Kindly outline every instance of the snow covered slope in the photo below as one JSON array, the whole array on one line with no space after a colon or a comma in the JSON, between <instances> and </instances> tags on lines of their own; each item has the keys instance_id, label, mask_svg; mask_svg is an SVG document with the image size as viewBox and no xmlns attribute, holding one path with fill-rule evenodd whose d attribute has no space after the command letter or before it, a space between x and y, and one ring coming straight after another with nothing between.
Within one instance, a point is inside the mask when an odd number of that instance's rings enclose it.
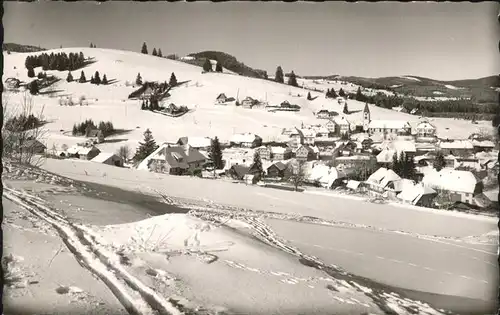
<instances>
[{"instance_id":1,"label":"snow covered slope","mask_svg":"<svg viewBox=\"0 0 500 315\"><path fill-rule=\"evenodd\" d=\"M112 84L98 86L88 83L66 82L67 71L45 71L63 79L52 88L60 95L70 95L76 102L82 94L88 101L88 106L60 106L58 97L43 95L34 96L35 110L44 108L44 116L50 123L45 126L49 131L46 141L49 150L54 144L59 148L64 144L69 146L83 139L70 136L72 125L91 118L95 121L111 121L116 128L130 130L129 133L117 136L115 140L101 145L101 151L112 152L126 143L134 149L143 136L144 129L149 128L158 143L166 141L174 141L183 136L217 136L222 140L228 140L233 133L252 132L258 134L265 140L274 140L280 133L282 128L310 124L326 123L314 117L314 112L324 108L334 110L341 113L342 109L335 100L326 99L323 93L311 92L312 97L319 96L311 102L306 99L308 91L269 81L225 73L212 73L202 74L202 68L181 62L133 52L93 48L66 48L46 51L47 53L72 52L83 52L85 56L92 58L96 61L83 69L87 80L98 70L101 77L105 74ZM128 94L137 89L126 82L133 84L139 72L144 81L168 81L173 71L179 82L188 81L172 90L165 104L187 105L192 111L180 117L173 118L141 110L139 100L127 100ZM215 99L221 93L243 100L247 96L267 102L271 105L276 105L286 100L301 107L301 112L281 112L271 113L262 108L247 109L230 105L215 105ZM4 55L5 64L3 81L12 76L28 83L27 71L24 66L25 59L30 53ZM469 122L444 119L434 119L439 132L444 132L449 136L466 137L482 124L472 126ZM415 125L419 117L371 106L372 119L404 119ZM347 118L353 122L361 120L364 104L353 100L348 100L349 110L355 112ZM8 93L9 103L14 104L18 103L22 95ZM75 79L79 78L81 69L72 73ZM36 68L35 73L39 72L42 68ZM353 90L358 88L352 85Z\"/></svg>"}]
</instances>

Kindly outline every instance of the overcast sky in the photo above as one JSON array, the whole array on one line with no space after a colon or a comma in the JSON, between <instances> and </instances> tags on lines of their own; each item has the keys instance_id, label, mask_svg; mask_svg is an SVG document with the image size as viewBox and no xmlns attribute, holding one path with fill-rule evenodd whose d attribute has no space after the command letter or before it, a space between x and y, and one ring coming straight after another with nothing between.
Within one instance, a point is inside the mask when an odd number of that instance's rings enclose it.
<instances>
[{"instance_id":1,"label":"overcast sky","mask_svg":"<svg viewBox=\"0 0 500 315\"><path fill-rule=\"evenodd\" d=\"M271 76L280 64L286 73L292 70L301 75L324 75L335 74L374 77L397 75L417 75L440 79L454 79L475 78L500 73L498 43L500 39L500 27L497 21L498 6L495 2L473 3L340 3L243 3L188 3L184 2L170 3L108 2L100 4L84 1L79 3L41 1L29 3L4 2L4 22L5 41L51 48L88 46L91 41L101 48L125 49L139 52L144 40L150 51L155 47L161 49L164 55L174 53L181 55L206 50L215 50L230 53L249 66L266 70Z\"/></svg>"}]
</instances>

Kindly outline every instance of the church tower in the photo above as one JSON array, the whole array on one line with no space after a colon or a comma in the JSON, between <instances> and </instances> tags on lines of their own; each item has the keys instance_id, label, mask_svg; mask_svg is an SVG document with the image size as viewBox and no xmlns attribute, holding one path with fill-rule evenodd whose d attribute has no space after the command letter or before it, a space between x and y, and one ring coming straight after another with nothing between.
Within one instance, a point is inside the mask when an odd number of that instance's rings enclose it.
<instances>
[{"instance_id":1,"label":"church tower","mask_svg":"<svg viewBox=\"0 0 500 315\"><path fill-rule=\"evenodd\" d=\"M368 132L369 124L371 120L370 113L370 111L367 103L365 103L365 106L363 112L363 130L364 132Z\"/></svg>"}]
</instances>

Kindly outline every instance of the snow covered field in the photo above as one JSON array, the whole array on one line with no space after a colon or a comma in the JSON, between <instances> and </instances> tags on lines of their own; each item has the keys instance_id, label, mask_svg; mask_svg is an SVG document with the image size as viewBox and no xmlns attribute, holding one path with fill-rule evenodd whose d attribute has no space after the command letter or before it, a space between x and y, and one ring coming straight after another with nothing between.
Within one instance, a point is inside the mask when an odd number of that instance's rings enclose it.
<instances>
[{"instance_id":1,"label":"snow covered field","mask_svg":"<svg viewBox=\"0 0 500 315\"><path fill-rule=\"evenodd\" d=\"M63 212L42 197L51 194L60 196L61 200L81 190L92 191L93 187L39 171L27 171L21 174L26 182L11 189L11 181L7 178L4 193L11 214L7 238L13 240L22 230L18 221L27 220L54 238L52 247L62 240L68 249L59 249L50 260L53 251L41 245L35 253L17 250L11 260L12 272L22 271L21 254L39 271L47 259L49 264L62 263L72 255L85 268L102 281L93 283L89 272L69 268L60 282L54 284L55 293L50 294L50 281L59 277L48 274L49 283L32 281L27 283L47 289L36 294L37 299L23 305L25 309L39 306L54 314L78 310L86 312L101 313L90 309L96 305L106 306L111 314L123 312L117 300L132 314L185 314L186 310L200 314L237 314L246 313L259 314L304 312L308 314L322 314L334 312L343 314L362 313L380 314L389 311L405 314L417 309L420 314L443 314L424 303L407 299L368 282L325 265L321 269L312 266L322 266L321 261L303 254L286 243L259 219L244 215L231 218L216 213L222 207L215 204L203 206L192 205L193 214L168 214L123 224L105 226L85 223L74 223L68 216L68 209ZM27 294L17 290L18 295L7 300L10 308L19 310ZM44 305L56 295L70 296L74 302ZM30 192L19 187L28 188L29 181L44 185ZM130 212L109 207L110 212L123 211L126 217ZM32 237L22 238L18 240L30 244ZM101 292L104 282L111 292ZM25 273L21 279L32 280ZM112 299L111 291L118 300ZM119 311L109 310L111 306Z\"/></svg>"},{"instance_id":2,"label":"snow covered field","mask_svg":"<svg viewBox=\"0 0 500 315\"><path fill-rule=\"evenodd\" d=\"M201 68L178 61L125 51L91 48L67 48L47 51L50 53L82 51L86 56L94 58L96 62L82 69L88 80L97 70L102 75L106 74L108 80L117 80L115 84L97 86L89 83L66 82L67 71L47 71L47 74L53 74L63 79L52 88L60 95L70 95L76 103L80 96L85 95L89 106L60 106L58 97L52 98L46 95L34 96L35 113L43 109L44 116L49 122L45 127L48 131L45 141L49 150L55 145L59 150L63 144L70 146L83 139L70 136L73 125L87 119L98 121L111 121L115 128L129 130L130 132L112 137L99 148L104 152L115 152L120 146L128 144L133 150L142 139L146 128L150 129L157 142L174 141L183 136L217 136L223 141L227 141L234 133L251 132L258 134L266 141L276 139L283 128L308 124L324 123L324 121L316 119L313 113L323 108L342 112L336 100L326 99L323 93L311 92L312 97L319 96L311 102L306 99L308 91L265 80L256 79L225 73L215 73L201 74ZM171 97L166 100L167 104L186 105L194 111L177 118L173 118L140 110L139 100L127 100L128 95L138 87L126 86L126 81L133 83L139 72L144 81L155 80L162 82L168 79L173 71L179 82L188 81L170 92ZM301 112L279 112L271 113L262 108L247 109L233 106L215 105L215 99L220 93L224 93L229 97L237 97L241 100L248 96L277 105L286 100L301 107ZM489 122L481 122L474 126L467 121L442 118L436 118L432 121L437 127L439 136L454 138L466 138L472 133L483 127L489 128ZM24 64L27 54L21 53L5 55L4 79L12 77L29 82ZM419 117L369 105L372 119L390 119L407 120L414 125L418 122ZM352 113L346 118L355 123L361 121L364 104L350 99L347 104ZM319 82L324 88L333 87L337 90L342 87L347 91L357 91L357 86L326 82ZM4 94L12 109L19 103L22 95L6 92ZM73 76L78 79L80 71L74 71ZM42 68L36 68L34 72L39 73Z\"/></svg>"}]
</instances>

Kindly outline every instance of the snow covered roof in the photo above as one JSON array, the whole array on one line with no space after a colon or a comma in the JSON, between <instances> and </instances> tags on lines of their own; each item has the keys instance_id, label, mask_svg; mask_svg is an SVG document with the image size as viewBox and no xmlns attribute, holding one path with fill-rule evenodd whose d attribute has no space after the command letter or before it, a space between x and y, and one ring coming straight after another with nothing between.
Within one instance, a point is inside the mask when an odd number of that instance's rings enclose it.
<instances>
[{"instance_id":1,"label":"snow covered roof","mask_svg":"<svg viewBox=\"0 0 500 315\"><path fill-rule=\"evenodd\" d=\"M423 129L430 130L434 130L437 128L434 125L427 121L421 121L416 127L416 129Z\"/></svg>"},{"instance_id":2,"label":"snow covered roof","mask_svg":"<svg viewBox=\"0 0 500 315\"><path fill-rule=\"evenodd\" d=\"M472 140L472 143L474 147L494 148L495 146L495 145L492 141L488 140L480 141L476 140Z\"/></svg>"},{"instance_id":3,"label":"snow covered roof","mask_svg":"<svg viewBox=\"0 0 500 315\"><path fill-rule=\"evenodd\" d=\"M474 193L477 184L479 180L473 173L469 171L465 171L450 169L445 168L438 172L430 172L425 175L422 181L428 187L452 191L470 193Z\"/></svg>"},{"instance_id":4,"label":"snow covered roof","mask_svg":"<svg viewBox=\"0 0 500 315\"><path fill-rule=\"evenodd\" d=\"M369 128L384 129L402 129L411 128L411 126L408 121L394 120L371 120L369 124Z\"/></svg>"},{"instance_id":5,"label":"snow covered roof","mask_svg":"<svg viewBox=\"0 0 500 315\"><path fill-rule=\"evenodd\" d=\"M94 147L80 147L79 151L78 149L78 154L82 154L85 155L92 151L93 150L98 150L100 153L100 150L98 148Z\"/></svg>"},{"instance_id":6,"label":"snow covered roof","mask_svg":"<svg viewBox=\"0 0 500 315\"><path fill-rule=\"evenodd\" d=\"M105 162L114 156L118 159L122 159L119 156L113 153L103 152L101 152L95 157L90 161L94 162L103 163Z\"/></svg>"},{"instance_id":7,"label":"snow covered roof","mask_svg":"<svg viewBox=\"0 0 500 315\"><path fill-rule=\"evenodd\" d=\"M432 194L436 194L436 191L434 189L417 184L418 185L409 185L405 186L401 192L397 195L398 198L404 201L409 202L415 206L418 202L422 197L422 196Z\"/></svg>"},{"instance_id":8,"label":"snow covered roof","mask_svg":"<svg viewBox=\"0 0 500 315\"><path fill-rule=\"evenodd\" d=\"M410 152L414 153L416 152L416 148L415 143L411 141L397 140L395 141L384 141L380 146L381 149L389 149L396 150L398 153L403 152Z\"/></svg>"},{"instance_id":9,"label":"snow covered roof","mask_svg":"<svg viewBox=\"0 0 500 315\"><path fill-rule=\"evenodd\" d=\"M275 147L270 147L272 153L275 154L283 154L289 152L291 152L291 149L287 147L281 147L273 146Z\"/></svg>"},{"instance_id":10,"label":"snow covered roof","mask_svg":"<svg viewBox=\"0 0 500 315\"><path fill-rule=\"evenodd\" d=\"M380 168L375 172L368 178L366 182L380 186L384 188L392 181L396 181L401 179L395 172L389 169L384 168Z\"/></svg>"},{"instance_id":11,"label":"snow covered roof","mask_svg":"<svg viewBox=\"0 0 500 315\"><path fill-rule=\"evenodd\" d=\"M212 139L208 137L184 137L178 140L183 142L179 144L189 144L191 147L196 148L201 148L210 147L211 145Z\"/></svg>"},{"instance_id":12,"label":"snow covered roof","mask_svg":"<svg viewBox=\"0 0 500 315\"><path fill-rule=\"evenodd\" d=\"M393 149L384 149L378 154L376 158L378 163L392 163L394 155L397 151Z\"/></svg>"},{"instance_id":13,"label":"snow covered roof","mask_svg":"<svg viewBox=\"0 0 500 315\"><path fill-rule=\"evenodd\" d=\"M302 128L304 129L300 129L300 131L304 137L315 137L316 135L315 131L312 129L306 128Z\"/></svg>"},{"instance_id":14,"label":"snow covered roof","mask_svg":"<svg viewBox=\"0 0 500 315\"><path fill-rule=\"evenodd\" d=\"M350 126L351 124L349 120L347 120L345 116L337 116L333 118L333 120L336 124L341 125L346 125Z\"/></svg>"},{"instance_id":15,"label":"snow covered roof","mask_svg":"<svg viewBox=\"0 0 500 315\"><path fill-rule=\"evenodd\" d=\"M454 140L456 141L448 142L441 142L438 146L442 149L473 149L473 145L471 141L469 140Z\"/></svg>"},{"instance_id":16,"label":"snow covered roof","mask_svg":"<svg viewBox=\"0 0 500 315\"><path fill-rule=\"evenodd\" d=\"M361 183L359 181L353 180L348 180L346 187L350 189L355 190L359 187Z\"/></svg>"},{"instance_id":17,"label":"snow covered roof","mask_svg":"<svg viewBox=\"0 0 500 315\"><path fill-rule=\"evenodd\" d=\"M239 134L235 134L232 136L230 141L234 143L251 143L260 137L255 134L251 133L241 133Z\"/></svg>"},{"instance_id":18,"label":"snow covered roof","mask_svg":"<svg viewBox=\"0 0 500 315\"><path fill-rule=\"evenodd\" d=\"M308 175L308 179L312 181L317 181L324 187L328 188L332 186L335 180L346 177L344 173L339 171L334 167L330 167L326 165L321 164L317 164L309 171Z\"/></svg>"}]
</instances>

